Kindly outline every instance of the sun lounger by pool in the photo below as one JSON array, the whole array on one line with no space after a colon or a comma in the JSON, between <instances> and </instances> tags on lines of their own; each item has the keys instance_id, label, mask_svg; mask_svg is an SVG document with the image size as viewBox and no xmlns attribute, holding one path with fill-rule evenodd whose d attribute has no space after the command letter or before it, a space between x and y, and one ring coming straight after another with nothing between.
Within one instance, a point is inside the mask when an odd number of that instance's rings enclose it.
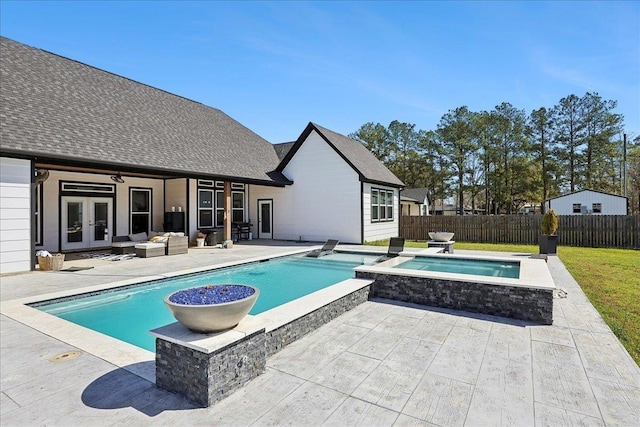
<instances>
[{"instance_id":1,"label":"sun lounger by pool","mask_svg":"<svg viewBox=\"0 0 640 427\"><path fill-rule=\"evenodd\" d=\"M403 238L397 237L392 239L391 237L387 254L380 257L376 260L376 263L382 262L396 257L404 250L404 245L405 239Z\"/></svg>"},{"instance_id":2,"label":"sun lounger by pool","mask_svg":"<svg viewBox=\"0 0 640 427\"><path fill-rule=\"evenodd\" d=\"M306 254L307 257L315 257L315 258L333 253L333 251L335 247L338 243L340 241L331 239L326 241L326 243L321 247L323 248L313 250Z\"/></svg>"}]
</instances>

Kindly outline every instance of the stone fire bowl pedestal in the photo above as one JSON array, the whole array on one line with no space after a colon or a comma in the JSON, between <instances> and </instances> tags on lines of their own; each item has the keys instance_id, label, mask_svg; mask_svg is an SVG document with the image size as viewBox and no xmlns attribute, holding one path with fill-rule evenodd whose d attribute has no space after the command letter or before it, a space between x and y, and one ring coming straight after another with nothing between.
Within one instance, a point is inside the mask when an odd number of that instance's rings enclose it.
<instances>
[{"instance_id":1,"label":"stone fire bowl pedestal","mask_svg":"<svg viewBox=\"0 0 640 427\"><path fill-rule=\"evenodd\" d=\"M217 284L185 289L174 292L164 298L165 304L175 318L186 327L194 332L207 333L222 331L235 327L249 312L254 305L260 293L259 289L249 285L231 284Z\"/></svg>"},{"instance_id":2,"label":"stone fire bowl pedestal","mask_svg":"<svg viewBox=\"0 0 640 427\"><path fill-rule=\"evenodd\" d=\"M454 235L454 233L448 232L429 232L428 234L432 241L442 242L446 242L451 241Z\"/></svg>"}]
</instances>

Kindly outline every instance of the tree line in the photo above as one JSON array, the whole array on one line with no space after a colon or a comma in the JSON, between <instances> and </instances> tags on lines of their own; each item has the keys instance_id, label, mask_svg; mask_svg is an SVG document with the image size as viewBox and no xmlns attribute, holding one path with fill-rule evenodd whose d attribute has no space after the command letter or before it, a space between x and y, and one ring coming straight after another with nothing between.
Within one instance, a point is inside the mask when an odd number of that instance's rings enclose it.
<instances>
[{"instance_id":1,"label":"tree line","mask_svg":"<svg viewBox=\"0 0 640 427\"><path fill-rule=\"evenodd\" d=\"M444 114L435 130L419 130L412 124L395 120L386 127L379 123L367 122L348 136L361 142L409 188L427 188L430 202L455 196L459 214L466 207L489 214L514 214L526 204L541 205L545 199L569 192L588 189L622 195L622 167L625 154L623 148L623 116L615 112L617 101L605 100L595 92L588 92L583 96L569 95L550 108L541 107L528 113L504 101L492 110L475 112L463 105ZM627 159L629 194L634 212L640 208L640 136L628 142Z\"/></svg>"}]
</instances>

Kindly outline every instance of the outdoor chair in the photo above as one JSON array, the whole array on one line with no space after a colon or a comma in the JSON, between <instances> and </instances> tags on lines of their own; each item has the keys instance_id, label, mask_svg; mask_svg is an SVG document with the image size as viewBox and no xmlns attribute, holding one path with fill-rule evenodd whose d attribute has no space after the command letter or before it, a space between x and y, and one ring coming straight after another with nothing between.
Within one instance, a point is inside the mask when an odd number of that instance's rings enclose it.
<instances>
[{"instance_id":1,"label":"outdoor chair","mask_svg":"<svg viewBox=\"0 0 640 427\"><path fill-rule=\"evenodd\" d=\"M400 237L390 238L390 240L387 254L380 257L376 259L376 264L396 257L404 250L404 245L405 239Z\"/></svg>"},{"instance_id":2,"label":"outdoor chair","mask_svg":"<svg viewBox=\"0 0 640 427\"><path fill-rule=\"evenodd\" d=\"M326 241L322 248L313 250L307 253L305 257L312 257L316 258L322 256L328 255L333 253L334 249L339 241L330 239Z\"/></svg>"}]
</instances>

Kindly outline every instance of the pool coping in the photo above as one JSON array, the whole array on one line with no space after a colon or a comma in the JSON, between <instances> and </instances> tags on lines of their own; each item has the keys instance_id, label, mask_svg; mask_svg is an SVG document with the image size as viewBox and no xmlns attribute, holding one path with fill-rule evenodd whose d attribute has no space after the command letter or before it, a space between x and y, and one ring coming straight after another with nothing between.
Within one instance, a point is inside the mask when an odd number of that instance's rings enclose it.
<instances>
[{"instance_id":1,"label":"pool coping","mask_svg":"<svg viewBox=\"0 0 640 427\"><path fill-rule=\"evenodd\" d=\"M401 252L399 256L372 266L359 266L354 269L357 272L416 277L434 279L442 279L454 281L467 282L471 281L482 284L500 286L524 287L534 289L555 290L556 286L544 259L525 258L514 260L513 258L481 255L465 255L437 253L433 251L421 251L419 252ZM520 262L520 275L519 279L464 274L405 269L395 267L415 257L444 257L454 259L474 259L491 261Z\"/></svg>"},{"instance_id":2,"label":"pool coping","mask_svg":"<svg viewBox=\"0 0 640 427\"><path fill-rule=\"evenodd\" d=\"M127 279L109 283L33 296L0 302L0 313L18 322L104 360L154 383L156 379L155 363L156 353L68 321L40 310L30 305L47 301L101 292L146 282L187 275L300 254L310 251L306 248L283 252L275 256L261 256L248 258L240 261L231 261L213 266L206 266L155 275ZM360 279L350 278L254 316L248 315L227 337L215 338L228 332L209 337L197 339L198 344L194 344L195 348L219 347L220 343L229 340L237 340L238 334L245 335L259 323L269 333L341 298L367 286L370 281ZM179 340L179 336L189 331L176 322L154 330L156 333L166 327L172 327L164 331L165 339L174 335L173 339ZM371 254L379 253L372 250ZM151 335L158 336L150 331Z\"/></svg>"},{"instance_id":3,"label":"pool coping","mask_svg":"<svg viewBox=\"0 0 640 427\"><path fill-rule=\"evenodd\" d=\"M369 286L372 280L350 278L314 292L256 315L248 315L235 327L227 331L205 334L192 332L177 322L166 325L150 331L151 335L169 342L173 342L203 353L210 353L226 346L230 343L263 329L268 333L280 328L345 296Z\"/></svg>"}]
</instances>

